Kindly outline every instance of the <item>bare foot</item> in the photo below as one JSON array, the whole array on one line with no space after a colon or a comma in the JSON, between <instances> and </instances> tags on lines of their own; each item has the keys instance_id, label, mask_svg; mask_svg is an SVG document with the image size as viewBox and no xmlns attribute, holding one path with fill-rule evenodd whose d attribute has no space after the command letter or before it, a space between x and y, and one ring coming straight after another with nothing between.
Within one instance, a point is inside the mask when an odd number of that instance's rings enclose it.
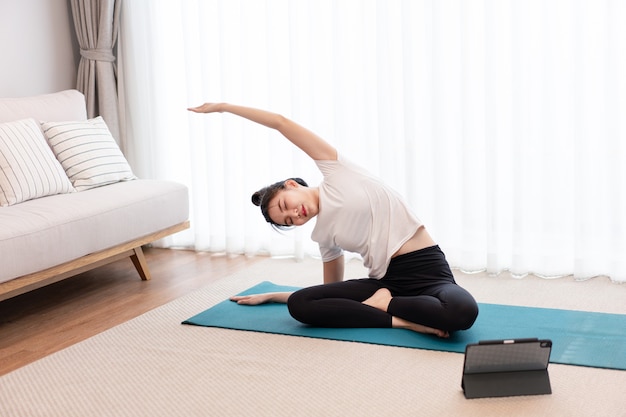
<instances>
[{"instance_id":1,"label":"bare foot","mask_svg":"<svg viewBox=\"0 0 626 417\"><path fill-rule=\"evenodd\" d=\"M362 302L362 303L386 312L389 304L392 298L392 296L389 290L385 288L381 288L375 292L372 296Z\"/></svg>"},{"instance_id":2,"label":"bare foot","mask_svg":"<svg viewBox=\"0 0 626 417\"><path fill-rule=\"evenodd\" d=\"M425 334L432 334L442 338L449 338L449 332L433 328L418 324L393 316L392 319L392 328L402 328ZM362 302L362 303L386 312L390 302L393 298L389 290L385 288L381 288L375 292L372 296Z\"/></svg>"},{"instance_id":3,"label":"bare foot","mask_svg":"<svg viewBox=\"0 0 626 417\"><path fill-rule=\"evenodd\" d=\"M437 336L441 338L449 338L449 332L429 327L411 322L394 316L392 319L392 328L401 328L410 330L421 333L428 334L432 334Z\"/></svg>"}]
</instances>

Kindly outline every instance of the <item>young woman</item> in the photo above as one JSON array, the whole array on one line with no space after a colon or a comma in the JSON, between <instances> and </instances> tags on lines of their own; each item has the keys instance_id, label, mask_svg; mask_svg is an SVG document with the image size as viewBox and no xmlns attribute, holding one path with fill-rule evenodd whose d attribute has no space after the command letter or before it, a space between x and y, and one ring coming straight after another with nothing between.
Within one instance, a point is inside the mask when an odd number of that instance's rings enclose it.
<instances>
[{"instance_id":1,"label":"young woman","mask_svg":"<svg viewBox=\"0 0 626 417\"><path fill-rule=\"evenodd\" d=\"M302 225L317 216L311 238L319 244L323 262L323 285L308 287L292 293L273 293L231 297L236 303L252 305L274 302L287 303L290 314L298 321L318 327L386 327L403 328L447 338L450 331L469 329L477 318L478 308L473 297L456 283L443 253L433 240L422 223L409 209L399 195L365 170L349 161L327 142L309 130L278 114L258 109L223 103L206 103L188 110L199 113L227 112L276 130L313 159L324 176L318 187L310 187L301 179L293 178L278 182L253 193L252 202L260 207L265 219L276 228L288 228ZM369 271L369 278L343 281L344 269L343 250L359 253Z\"/></svg>"}]
</instances>

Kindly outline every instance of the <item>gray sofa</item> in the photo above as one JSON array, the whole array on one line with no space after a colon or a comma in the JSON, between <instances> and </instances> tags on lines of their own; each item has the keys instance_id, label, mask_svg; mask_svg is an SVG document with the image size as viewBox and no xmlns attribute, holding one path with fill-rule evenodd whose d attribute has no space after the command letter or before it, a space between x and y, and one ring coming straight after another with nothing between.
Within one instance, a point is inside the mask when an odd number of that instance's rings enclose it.
<instances>
[{"instance_id":1,"label":"gray sofa","mask_svg":"<svg viewBox=\"0 0 626 417\"><path fill-rule=\"evenodd\" d=\"M130 257L142 280L151 279L141 246L188 228L189 204L187 187L175 182L135 178L129 170L123 177L113 177L102 185L80 185L79 173L72 173L70 166L61 161L61 142L53 146L50 138L46 136L46 125L38 124L47 143L68 177L59 179L63 185L62 191L35 198L24 197L26 201L16 201L25 194L19 190L11 195L10 184L12 149L10 145L0 143L0 193L8 191L9 196L0 207L0 301L122 258ZM33 97L0 99L0 137L14 134L15 126L22 127L21 120L30 119L24 126L33 126L33 121L49 123L48 130L56 126L53 122L71 122L87 123L84 96L75 89ZM117 147L118 156L125 162ZM43 193L35 188L35 195ZM73 185L67 186L67 179ZM61 133L69 134L67 129ZM57 164L53 168L59 170Z\"/></svg>"}]
</instances>

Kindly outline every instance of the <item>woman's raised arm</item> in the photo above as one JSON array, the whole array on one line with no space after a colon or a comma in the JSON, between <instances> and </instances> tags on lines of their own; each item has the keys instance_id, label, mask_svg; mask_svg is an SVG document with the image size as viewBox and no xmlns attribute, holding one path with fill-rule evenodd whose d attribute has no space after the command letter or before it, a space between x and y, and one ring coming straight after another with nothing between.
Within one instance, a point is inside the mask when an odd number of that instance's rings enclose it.
<instances>
[{"instance_id":1,"label":"woman's raised arm","mask_svg":"<svg viewBox=\"0 0 626 417\"><path fill-rule=\"evenodd\" d=\"M289 119L281 115L264 110L225 103L206 103L199 106L187 109L193 112L202 113L227 112L247 119L270 128L275 129L314 160L337 160L337 153L336 149L319 136Z\"/></svg>"}]
</instances>

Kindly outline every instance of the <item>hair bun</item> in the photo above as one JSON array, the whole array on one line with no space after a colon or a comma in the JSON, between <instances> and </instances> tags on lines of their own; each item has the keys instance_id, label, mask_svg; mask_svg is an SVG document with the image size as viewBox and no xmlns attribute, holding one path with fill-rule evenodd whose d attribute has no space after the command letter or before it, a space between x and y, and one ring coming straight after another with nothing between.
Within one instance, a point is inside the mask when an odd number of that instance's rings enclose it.
<instances>
[{"instance_id":1,"label":"hair bun","mask_svg":"<svg viewBox=\"0 0 626 417\"><path fill-rule=\"evenodd\" d=\"M256 206L260 206L263 198L263 193L262 193L259 191L258 191L254 193L251 198L252 203Z\"/></svg>"},{"instance_id":2,"label":"hair bun","mask_svg":"<svg viewBox=\"0 0 626 417\"><path fill-rule=\"evenodd\" d=\"M306 187L308 187L308 184L301 178L297 177L295 178L290 178L300 185Z\"/></svg>"}]
</instances>

